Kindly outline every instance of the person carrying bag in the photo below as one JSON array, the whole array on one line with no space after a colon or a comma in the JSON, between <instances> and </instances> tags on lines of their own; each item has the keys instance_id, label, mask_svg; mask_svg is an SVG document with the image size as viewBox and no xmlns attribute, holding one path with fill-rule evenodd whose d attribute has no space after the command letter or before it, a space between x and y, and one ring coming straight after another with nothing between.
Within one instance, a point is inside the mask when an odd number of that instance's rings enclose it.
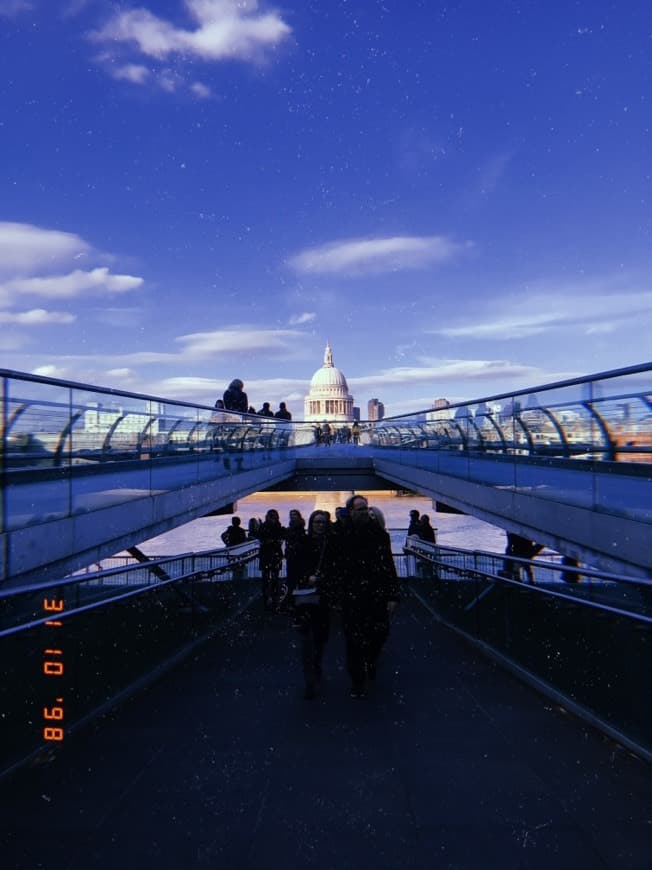
<instances>
[{"instance_id":1,"label":"person carrying bag","mask_svg":"<svg viewBox=\"0 0 652 870\"><path fill-rule=\"evenodd\" d=\"M322 656L330 633L330 609L333 599L335 581L332 540L329 518L325 512L317 510L311 514L308 524L308 532L305 545L305 558L301 580L293 593L295 608L295 624L302 636L302 646L301 655L305 684L304 698L311 701L317 696L322 674Z\"/></svg>"}]
</instances>

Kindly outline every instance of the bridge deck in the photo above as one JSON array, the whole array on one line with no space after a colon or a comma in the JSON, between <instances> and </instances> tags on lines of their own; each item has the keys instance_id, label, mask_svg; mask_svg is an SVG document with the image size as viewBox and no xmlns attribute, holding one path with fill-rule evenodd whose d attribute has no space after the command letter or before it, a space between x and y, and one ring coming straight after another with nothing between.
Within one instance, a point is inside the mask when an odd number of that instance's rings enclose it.
<instances>
[{"instance_id":1,"label":"bridge deck","mask_svg":"<svg viewBox=\"0 0 652 870\"><path fill-rule=\"evenodd\" d=\"M364 702L349 699L340 629L336 624L325 658L326 677L321 699L310 703L302 699L297 635L289 629L285 618L249 610L182 664L117 713L71 739L55 762L29 770L0 787L3 867L57 870L129 870L153 865L163 870L222 867L226 870L263 870L281 867L350 870L373 866L375 870L421 868L572 870L581 867L647 870L652 849L652 784L647 766L561 712L435 622L413 597L408 599L398 613L374 690Z\"/></svg>"}]
</instances>

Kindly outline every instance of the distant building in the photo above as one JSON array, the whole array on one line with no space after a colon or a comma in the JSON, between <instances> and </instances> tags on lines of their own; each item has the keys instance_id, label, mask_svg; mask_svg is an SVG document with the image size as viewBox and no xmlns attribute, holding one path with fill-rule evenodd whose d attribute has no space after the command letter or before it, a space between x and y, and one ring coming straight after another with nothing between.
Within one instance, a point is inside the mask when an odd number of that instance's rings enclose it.
<instances>
[{"instance_id":1,"label":"distant building","mask_svg":"<svg viewBox=\"0 0 652 870\"><path fill-rule=\"evenodd\" d=\"M138 435L145 431L151 436L156 435L163 427L162 415L166 412L163 404L151 403L148 412L140 411L126 410L121 406L106 407L100 403L89 403L83 415L83 429L86 434L106 433L110 430L115 430L116 436L131 435Z\"/></svg>"},{"instance_id":2,"label":"distant building","mask_svg":"<svg viewBox=\"0 0 652 870\"><path fill-rule=\"evenodd\" d=\"M354 420L359 422L361 419L360 407L354 405L353 410L353 416Z\"/></svg>"},{"instance_id":3,"label":"distant building","mask_svg":"<svg viewBox=\"0 0 652 870\"><path fill-rule=\"evenodd\" d=\"M383 402L382 404L376 397L368 401L368 410L367 419L370 421L378 421L383 419L385 410Z\"/></svg>"},{"instance_id":4,"label":"distant building","mask_svg":"<svg viewBox=\"0 0 652 870\"><path fill-rule=\"evenodd\" d=\"M354 420L353 407L353 398L349 393L348 386L344 374L334 366L331 347L327 341L322 367L316 371L312 378L309 392L304 401L304 420L321 422L325 420L337 422L350 422Z\"/></svg>"},{"instance_id":5,"label":"distant building","mask_svg":"<svg viewBox=\"0 0 652 870\"><path fill-rule=\"evenodd\" d=\"M452 419L452 412L446 409L450 409L450 402L444 398L438 398L433 401L431 406L432 410L426 414L426 421L433 421L447 419Z\"/></svg>"}]
</instances>

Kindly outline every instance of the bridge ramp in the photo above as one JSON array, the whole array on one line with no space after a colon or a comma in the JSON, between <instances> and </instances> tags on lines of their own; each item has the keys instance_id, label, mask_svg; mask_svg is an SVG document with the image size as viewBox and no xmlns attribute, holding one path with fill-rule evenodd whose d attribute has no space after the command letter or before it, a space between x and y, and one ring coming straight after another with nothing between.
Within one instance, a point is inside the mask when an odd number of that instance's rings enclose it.
<instances>
[{"instance_id":1,"label":"bridge ramp","mask_svg":"<svg viewBox=\"0 0 652 870\"><path fill-rule=\"evenodd\" d=\"M275 870L279 867L349 870L416 870L420 868L575 870L579 867L648 870L652 844L652 786L648 766L560 711L439 624L411 597L404 602L395 620L375 686L363 702L349 699L341 632L336 624L325 657L325 681L321 697L312 703L302 700L298 639L283 616L265 616L255 605L142 695L68 741L53 763L37 766L1 786L3 865L13 868L46 867L50 870L129 870L153 865L162 870L223 867L229 870Z\"/></svg>"}]
</instances>

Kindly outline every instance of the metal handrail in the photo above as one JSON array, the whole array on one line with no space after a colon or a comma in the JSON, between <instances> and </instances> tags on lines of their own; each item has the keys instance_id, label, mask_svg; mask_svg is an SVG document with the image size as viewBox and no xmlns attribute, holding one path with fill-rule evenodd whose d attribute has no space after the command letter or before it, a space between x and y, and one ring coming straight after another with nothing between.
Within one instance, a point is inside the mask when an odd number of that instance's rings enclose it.
<instances>
[{"instance_id":1,"label":"metal handrail","mask_svg":"<svg viewBox=\"0 0 652 870\"><path fill-rule=\"evenodd\" d=\"M118 593L57 614L57 619L67 618L182 581L224 573L258 557L259 541L253 540L230 548L223 548L156 558L145 562L135 562L127 567L115 567L90 573L78 573L35 589L21 590L13 595L40 592L50 589L89 583L100 586L103 581L126 574L141 574L145 571L150 579L154 568L164 568L187 559L192 560L192 567L177 576L161 579L159 572L153 575L157 578L145 587ZM652 618L634 611L623 610L614 606L537 585L531 586L510 578L501 576L495 571L482 570L476 566L479 557L495 562L509 558L510 561L559 573L569 569L558 562L524 559L488 551L438 546L414 536L407 536L404 546L404 553L468 579L473 576L489 581L494 585L499 583L527 590L532 593L559 599L586 606L592 609L631 619L646 625L652 625ZM622 583L652 589L652 581L627 577L582 567L579 571L586 578L595 581ZM23 632L44 624L53 617L47 616L1 630L0 638ZM226 558L226 563L213 568L197 568L196 563L199 559ZM474 560L474 567L454 565L442 559L442 554ZM0 593L0 598L11 596L10 592ZM395 562L401 559L400 554L394 554Z\"/></svg>"},{"instance_id":2,"label":"metal handrail","mask_svg":"<svg viewBox=\"0 0 652 870\"><path fill-rule=\"evenodd\" d=\"M586 567L570 568L557 561L547 561L543 559L527 559L515 556L479 550L467 550L460 548L445 547L422 540L415 536L407 536L404 551L427 563L444 569L467 579L471 576L501 584L512 586L532 593L581 604L602 611L634 619L647 625L652 625L652 618L634 610L626 610L601 602L591 601L579 595L572 595L569 589L564 592L535 584L530 585L518 580L502 575L496 570L492 571L482 570L474 566L452 564L441 557L448 555L455 557L472 558L476 564L479 556L493 563L507 561L534 569L546 570L560 575L571 570L578 573L591 582L614 583L652 590L652 581L645 578L636 578L604 572Z\"/></svg>"},{"instance_id":3,"label":"metal handrail","mask_svg":"<svg viewBox=\"0 0 652 870\"><path fill-rule=\"evenodd\" d=\"M147 593L170 584L198 577L213 576L225 573L239 565L243 565L258 557L259 541L248 541L230 548L222 548L158 558L140 562L135 561L127 566L115 567L90 573L82 572L52 582L27 589L0 591L0 600L72 586L80 586L84 584L103 585L104 581L124 575L128 572L131 576L146 574L149 581L146 587L110 595L99 600L74 608L62 611L56 615L58 620L113 603L123 599ZM52 614L0 631L0 638L34 628L52 619ZM167 578L161 576L165 567L191 559L192 567L188 570ZM215 558L227 561L214 567L208 568L197 568L196 561Z\"/></svg>"}]
</instances>

